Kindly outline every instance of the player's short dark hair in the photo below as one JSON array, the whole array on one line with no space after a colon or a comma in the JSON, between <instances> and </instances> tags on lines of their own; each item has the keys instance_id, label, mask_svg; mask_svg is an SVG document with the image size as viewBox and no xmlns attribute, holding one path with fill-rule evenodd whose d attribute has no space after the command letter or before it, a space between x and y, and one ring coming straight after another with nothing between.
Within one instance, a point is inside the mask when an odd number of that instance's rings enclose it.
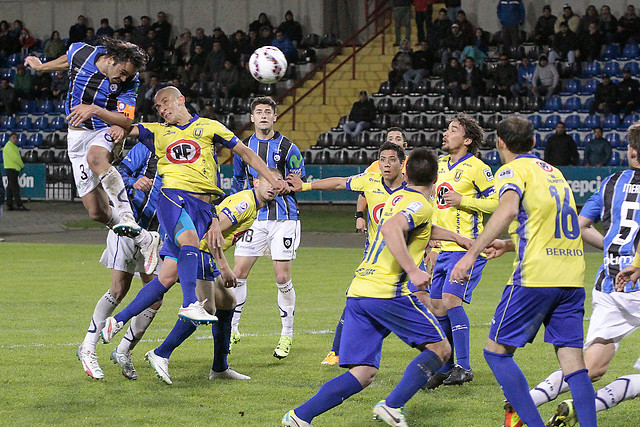
<instances>
[{"instance_id":1,"label":"player's short dark hair","mask_svg":"<svg viewBox=\"0 0 640 427\"><path fill-rule=\"evenodd\" d=\"M628 128L628 142L629 146L640 152L640 122L636 122Z\"/></svg>"},{"instance_id":2,"label":"player's short dark hair","mask_svg":"<svg viewBox=\"0 0 640 427\"><path fill-rule=\"evenodd\" d=\"M464 138L469 138L472 142L468 146L468 151L475 155L483 144L483 129L479 125L477 121L473 118L465 115L460 114L453 117L452 121L457 121L461 125L464 130Z\"/></svg>"},{"instance_id":3,"label":"player's short dark hair","mask_svg":"<svg viewBox=\"0 0 640 427\"><path fill-rule=\"evenodd\" d=\"M17 133L15 132L11 132L10 137L13 137L14 135L17 136Z\"/></svg>"},{"instance_id":4,"label":"player's short dark hair","mask_svg":"<svg viewBox=\"0 0 640 427\"><path fill-rule=\"evenodd\" d=\"M497 127L497 136L502 139L511 153L520 154L530 152L534 144L534 127L531 121L521 117L512 115L500 121Z\"/></svg>"},{"instance_id":5,"label":"player's short dark hair","mask_svg":"<svg viewBox=\"0 0 640 427\"><path fill-rule=\"evenodd\" d=\"M277 105L275 101L270 97L266 96L261 96L263 97L258 97L253 100L250 107L251 115L254 111L257 105L269 105L273 110L275 114Z\"/></svg>"},{"instance_id":6,"label":"player's short dark hair","mask_svg":"<svg viewBox=\"0 0 640 427\"><path fill-rule=\"evenodd\" d=\"M280 169L273 167L268 167L269 170L273 173L282 178L284 178L283 173ZM262 175L259 175L258 178L262 178Z\"/></svg>"},{"instance_id":7,"label":"player's short dark hair","mask_svg":"<svg viewBox=\"0 0 640 427\"><path fill-rule=\"evenodd\" d=\"M399 127L394 126L394 127L388 127L385 135L385 139L387 138L390 132L395 131L400 132L404 141L406 142L406 136L403 129Z\"/></svg>"},{"instance_id":8,"label":"player's short dark hair","mask_svg":"<svg viewBox=\"0 0 640 427\"><path fill-rule=\"evenodd\" d=\"M390 151L394 151L397 153L398 159L403 163L406 157L406 156L403 148L400 146L391 142L385 141L379 149L378 152L378 158L379 158L382 152L390 150Z\"/></svg>"},{"instance_id":9,"label":"player's short dark hair","mask_svg":"<svg viewBox=\"0 0 640 427\"><path fill-rule=\"evenodd\" d=\"M438 167L438 159L434 151L425 147L420 147L413 150L407 161L406 170L409 183L422 186L429 186L435 184L437 179Z\"/></svg>"},{"instance_id":10,"label":"player's short dark hair","mask_svg":"<svg viewBox=\"0 0 640 427\"><path fill-rule=\"evenodd\" d=\"M102 46L104 46L106 50L106 56L114 58L114 63L117 64L130 62L138 71L143 71L147 63L148 57L145 51L135 44L107 37L104 37L101 41Z\"/></svg>"}]
</instances>

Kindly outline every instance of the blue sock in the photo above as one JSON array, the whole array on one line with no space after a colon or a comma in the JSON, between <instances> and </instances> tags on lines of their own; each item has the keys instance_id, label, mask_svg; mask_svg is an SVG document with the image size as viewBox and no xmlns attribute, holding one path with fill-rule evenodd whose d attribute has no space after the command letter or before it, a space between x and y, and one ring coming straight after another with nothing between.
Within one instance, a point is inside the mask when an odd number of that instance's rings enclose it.
<instances>
[{"instance_id":1,"label":"blue sock","mask_svg":"<svg viewBox=\"0 0 640 427\"><path fill-rule=\"evenodd\" d=\"M453 347L453 343L451 323L449 318L446 314L445 316L436 316L436 318L440 324L452 348L451 356L440 369L439 372L446 373L451 370L454 366L453 361L455 350Z\"/></svg>"},{"instance_id":2,"label":"blue sock","mask_svg":"<svg viewBox=\"0 0 640 427\"><path fill-rule=\"evenodd\" d=\"M588 369L581 369L565 376L564 380L568 383L572 394L574 407L580 426L585 427L597 426L595 403L595 392L591 381L588 375Z\"/></svg>"},{"instance_id":3,"label":"blue sock","mask_svg":"<svg viewBox=\"0 0 640 427\"><path fill-rule=\"evenodd\" d=\"M197 301L196 292L195 292L199 259L198 248L194 246L185 245L180 248L177 263L178 274L183 293L183 300L182 307L186 307L190 304Z\"/></svg>"},{"instance_id":4,"label":"blue sock","mask_svg":"<svg viewBox=\"0 0 640 427\"><path fill-rule=\"evenodd\" d=\"M456 363L465 369L470 369L469 351L469 325L469 319L463 307L461 306L457 306L447 310L447 316L449 317L451 326L453 342L453 346L455 349Z\"/></svg>"},{"instance_id":5,"label":"blue sock","mask_svg":"<svg viewBox=\"0 0 640 427\"><path fill-rule=\"evenodd\" d=\"M345 400L354 394L360 392L363 388L359 381L349 372L334 378L323 385L316 394L300 406L294 410L296 415L303 420L310 423L313 418L340 404Z\"/></svg>"},{"instance_id":6,"label":"blue sock","mask_svg":"<svg viewBox=\"0 0 640 427\"><path fill-rule=\"evenodd\" d=\"M545 425L529 393L529 387L526 379L519 367L515 362L512 354L500 354L491 352L485 349L484 356L496 379L502 388L503 393L511 405L518 414L524 423L530 427L544 427Z\"/></svg>"},{"instance_id":7,"label":"blue sock","mask_svg":"<svg viewBox=\"0 0 640 427\"><path fill-rule=\"evenodd\" d=\"M127 307L114 316L116 321L126 323L133 317L139 314L151 305L161 299L168 289L164 287L157 277L146 285L142 287L135 297Z\"/></svg>"},{"instance_id":8,"label":"blue sock","mask_svg":"<svg viewBox=\"0 0 640 427\"><path fill-rule=\"evenodd\" d=\"M442 365L440 358L433 352L429 350L425 350L415 357L408 365L401 380L386 399L386 404L393 408L398 408L403 407L408 400L423 386L426 384L429 379Z\"/></svg>"},{"instance_id":9,"label":"blue sock","mask_svg":"<svg viewBox=\"0 0 640 427\"><path fill-rule=\"evenodd\" d=\"M344 321L345 311L343 310L338 324L335 331L334 338L331 351L332 351L337 355L339 355L340 343Z\"/></svg>"},{"instance_id":10,"label":"blue sock","mask_svg":"<svg viewBox=\"0 0 640 427\"><path fill-rule=\"evenodd\" d=\"M194 322L179 319L167 337L159 347L154 350L155 354L165 358L169 358L174 350L192 334L198 328Z\"/></svg>"},{"instance_id":11,"label":"blue sock","mask_svg":"<svg viewBox=\"0 0 640 427\"><path fill-rule=\"evenodd\" d=\"M218 319L218 322L212 325L212 330L214 345L214 353L212 370L216 372L222 372L228 369L227 358L229 351L231 332L231 323L233 315L233 310L224 310L218 309L215 314Z\"/></svg>"}]
</instances>

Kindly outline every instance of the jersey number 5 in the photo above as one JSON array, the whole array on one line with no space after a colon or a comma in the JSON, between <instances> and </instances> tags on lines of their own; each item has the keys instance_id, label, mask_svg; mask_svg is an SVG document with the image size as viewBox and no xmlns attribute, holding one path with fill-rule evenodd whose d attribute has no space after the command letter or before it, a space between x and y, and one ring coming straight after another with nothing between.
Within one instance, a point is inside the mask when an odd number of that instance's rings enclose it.
<instances>
[{"instance_id":1,"label":"jersey number 5","mask_svg":"<svg viewBox=\"0 0 640 427\"><path fill-rule=\"evenodd\" d=\"M622 204L621 211L620 230L616 237L612 241L613 244L623 246L630 242L634 238L639 227L638 223L634 219L636 210L640 209L640 202L624 201Z\"/></svg>"},{"instance_id":2,"label":"jersey number 5","mask_svg":"<svg viewBox=\"0 0 640 427\"><path fill-rule=\"evenodd\" d=\"M571 206L569 189L564 187L564 198L561 198L560 194L555 186L548 187L551 194L555 199L557 210L555 221L555 233L554 237L558 239L563 235L568 239L573 240L579 237L580 233L577 213Z\"/></svg>"}]
</instances>

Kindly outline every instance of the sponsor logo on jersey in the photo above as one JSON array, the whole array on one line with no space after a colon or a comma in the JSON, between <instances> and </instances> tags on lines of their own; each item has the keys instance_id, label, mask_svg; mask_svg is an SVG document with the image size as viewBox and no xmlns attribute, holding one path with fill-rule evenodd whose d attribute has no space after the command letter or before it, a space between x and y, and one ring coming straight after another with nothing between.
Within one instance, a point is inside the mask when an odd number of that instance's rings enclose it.
<instances>
[{"instance_id":1,"label":"sponsor logo on jersey","mask_svg":"<svg viewBox=\"0 0 640 427\"><path fill-rule=\"evenodd\" d=\"M505 169L501 171L498 176L498 180L506 179L507 178L511 178L514 176L513 171L512 169Z\"/></svg>"},{"instance_id":2,"label":"sponsor logo on jersey","mask_svg":"<svg viewBox=\"0 0 640 427\"><path fill-rule=\"evenodd\" d=\"M392 200L392 206L396 206L402 199L405 196L403 195L396 195Z\"/></svg>"},{"instance_id":3,"label":"sponsor logo on jersey","mask_svg":"<svg viewBox=\"0 0 640 427\"><path fill-rule=\"evenodd\" d=\"M241 202L237 204L234 208L236 211L238 215L240 215L250 207L248 202L246 201L241 201Z\"/></svg>"},{"instance_id":4,"label":"sponsor logo on jersey","mask_svg":"<svg viewBox=\"0 0 640 427\"><path fill-rule=\"evenodd\" d=\"M201 156L201 146L196 141L185 139L181 139L169 145L166 150L166 156L170 163L177 164L191 164L197 162Z\"/></svg>"},{"instance_id":5,"label":"sponsor logo on jersey","mask_svg":"<svg viewBox=\"0 0 640 427\"><path fill-rule=\"evenodd\" d=\"M537 163L536 164L541 167L544 171L548 172L552 172L553 170L553 168L547 163L540 160L539 160L535 162Z\"/></svg>"},{"instance_id":6,"label":"sponsor logo on jersey","mask_svg":"<svg viewBox=\"0 0 640 427\"><path fill-rule=\"evenodd\" d=\"M417 201L414 201L412 202L404 209L414 214L417 214L420 209L424 206L421 202Z\"/></svg>"},{"instance_id":7,"label":"sponsor logo on jersey","mask_svg":"<svg viewBox=\"0 0 640 427\"><path fill-rule=\"evenodd\" d=\"M454 191L453 186L447 182L442 182L438 187L436 191L436 201L438 209L447 209L451 207L446 201L444 197L446 193L450 191Z\"/></svg>"},{"instance_id":8,"label":"sponsor logo on jersey","mask_svg":"<svg viewBox=\"0 0 640 427\"><path fill-rule=\"evenodd\" d=\"M374 223L379 224L381 217L383 208L385 204L386 203L378 203L372 210L372 214Z\"/></svg>"},{"instance_id":9,"label":"sponsor logo on jersey","mask_svg":"<svg viewBox=\"0 0 640 427\"><path fill-rule=\"evenodd\" d=\"M491 181L495 178L494 177L492 173L490 168L486 168L488 169L484 169L483 172L487 181Z\"/></svg>"}]
</instances>

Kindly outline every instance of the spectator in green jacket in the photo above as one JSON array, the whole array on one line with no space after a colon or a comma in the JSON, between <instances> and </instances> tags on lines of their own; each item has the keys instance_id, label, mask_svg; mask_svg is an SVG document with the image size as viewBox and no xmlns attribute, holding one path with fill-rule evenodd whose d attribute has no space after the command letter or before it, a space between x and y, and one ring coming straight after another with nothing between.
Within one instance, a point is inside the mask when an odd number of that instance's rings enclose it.
<instances>
[{"instance_id":1,"label":"spectator in green jacket","mask_svg":"<svg viewBox=\"0 0 640 427\"><path fill-rule=\"evenodd\" d=\"M594 138L588 142L585 148L584 159L585 157L585 163L587 167L592 166L598 167L607 166L611 160L612 154L612 149L611 145L603 136L603 129L597 126L594 130Z\"/></svg>"},{"instance_id":2,"label":"spectator in green jacket","mask_svg":"<svg viewBox=\"0 0 640 427\"><path fill-rule=\"evenodd\" d=\"M2 151L2 155L5 173L8 179L7 194L7 199L6 201L8 210L18 210L27 211L29 210L23 203L21 199L18 178L19 171L24 168L24 164L21 158L20 152L16 144L18 140L18 135L14 132L10 136L9 140Z\"/></svg>"}]
</instances>

